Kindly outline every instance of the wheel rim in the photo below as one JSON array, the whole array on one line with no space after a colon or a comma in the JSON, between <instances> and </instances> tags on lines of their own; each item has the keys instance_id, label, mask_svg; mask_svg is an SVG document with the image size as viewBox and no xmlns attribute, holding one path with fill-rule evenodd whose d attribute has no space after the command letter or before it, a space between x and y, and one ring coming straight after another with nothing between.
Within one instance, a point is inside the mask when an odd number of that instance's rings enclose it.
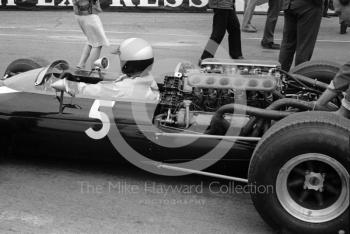
<instances>
[{"instance_id":1,"label":"wheel rim","mask_svg":"<svg viewBox=\"0 0 350 234\"><path fill-rule=\"evenodd\" d=\"M285 210L294 217L300 220L313 223L317 223L326 222L334 219L341 215L349 206L349 175L344 166L334 159L326 155L315 153L310 153L297 156L291 159L280 169L276 182L276 192L278 200Z\"/></svg>"}]
</instances>

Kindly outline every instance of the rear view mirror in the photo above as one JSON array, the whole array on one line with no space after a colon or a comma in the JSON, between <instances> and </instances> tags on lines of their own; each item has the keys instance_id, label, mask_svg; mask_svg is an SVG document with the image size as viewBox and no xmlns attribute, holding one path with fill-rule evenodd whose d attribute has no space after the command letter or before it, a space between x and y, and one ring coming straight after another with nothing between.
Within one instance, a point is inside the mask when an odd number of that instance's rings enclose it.
<instances>
[{"instance_id":1,"label":"rear view mirror","mask_svg":"<svg viewBox=\"0 0 350 234\"><path fill-rule=\"evenodd\" d=\"M104 57L103 57L99 59L94 62L94 65L95 69L99 70L102 69L107 69L109 66L109 62L108 58Z\"/></svg>"}]
</instances>

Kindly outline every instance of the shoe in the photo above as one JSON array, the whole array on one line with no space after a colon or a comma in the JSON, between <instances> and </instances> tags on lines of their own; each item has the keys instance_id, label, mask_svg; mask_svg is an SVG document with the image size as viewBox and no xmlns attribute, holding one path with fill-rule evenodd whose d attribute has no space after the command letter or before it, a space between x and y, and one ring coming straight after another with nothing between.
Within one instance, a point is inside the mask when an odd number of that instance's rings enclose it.
<instances>
[{"instance_id":1,"label":"shoe","mask_svg":"<svg viewBox=\"0 0 350 234\"><path fill-rule=\"evenodd\" d=\"M324 14L323 17L326 18L331 18L331 16L327 14Z\"/></svg>"},{"instance_id":2,"label":"shoe","mask_svg":"<svg viewBox=\"0 0 350 234\"><path fill-rule=\"evenodd\" d=\"M342 22L340 25L340 34L345 34L347 30L348 25L346 23Z\"/></svg>"},{"instance_id":3,"label":"shoe","mask_svg":"<svg viewBox=\"0 0 350 234\"><path fill-rule=\"evenodd\" d=\"M266 43L262 41L261 44L262 47L266 49L268 49L279 50L280 48L280 44L277 44L273 42Z\"/></svg>"},{"instance_id":4,"label":"shoe","mask_svg":"<svg viewBox=\"0 0 350 234\"><path fill-rule=\"evenodd\" d=\"M252 33L256 33L257 31L257 30L254 26L250 25L249 25L242 27L242 29L243 32Z\"/></svg>"}]
</instances>

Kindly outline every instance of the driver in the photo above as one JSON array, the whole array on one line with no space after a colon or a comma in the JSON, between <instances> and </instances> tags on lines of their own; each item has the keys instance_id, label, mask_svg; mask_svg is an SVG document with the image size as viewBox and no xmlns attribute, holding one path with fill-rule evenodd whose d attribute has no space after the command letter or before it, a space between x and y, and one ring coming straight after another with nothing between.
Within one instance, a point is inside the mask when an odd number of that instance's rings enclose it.
<instances>
[{"instance_id":1,"label":"driver","mask_svg":"<svg viewBox=\"0 0 350 234\"><path fill-rule=\"evenodd\" d=\"M150 72L154 61L153 49L147 41L139 38L129 38L122 42L117 50L112 53L118 54L120 59L121 68L123 75L115 81L103 81L96 84L92 84L88 85L84 83L79 83L79 93L89 96L100 98L106 97L111 98L140 99L151 101L157 101L159 98L158 86Z\"/></svg>"}]
</instances>

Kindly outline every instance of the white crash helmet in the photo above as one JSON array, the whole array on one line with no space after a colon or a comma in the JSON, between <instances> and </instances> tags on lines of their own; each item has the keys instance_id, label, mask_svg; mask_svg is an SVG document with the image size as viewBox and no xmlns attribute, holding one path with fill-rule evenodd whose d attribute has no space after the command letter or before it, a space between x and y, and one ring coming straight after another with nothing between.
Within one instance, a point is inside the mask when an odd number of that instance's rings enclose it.
<instances>
[{"instance_id":1,"label":"white crash helmet","mask_svg":"<svg viewBox=\"0 0 350 234\"><path fill-rule=\"evenodd\" d=\"M122 72L130 76L140 73L144 72L148 68L150 68L154 61L153 49L150 44L146 41L140 38L130 38L123 41L116 52L119 55Z\"/></svg>"}]
</instances>

